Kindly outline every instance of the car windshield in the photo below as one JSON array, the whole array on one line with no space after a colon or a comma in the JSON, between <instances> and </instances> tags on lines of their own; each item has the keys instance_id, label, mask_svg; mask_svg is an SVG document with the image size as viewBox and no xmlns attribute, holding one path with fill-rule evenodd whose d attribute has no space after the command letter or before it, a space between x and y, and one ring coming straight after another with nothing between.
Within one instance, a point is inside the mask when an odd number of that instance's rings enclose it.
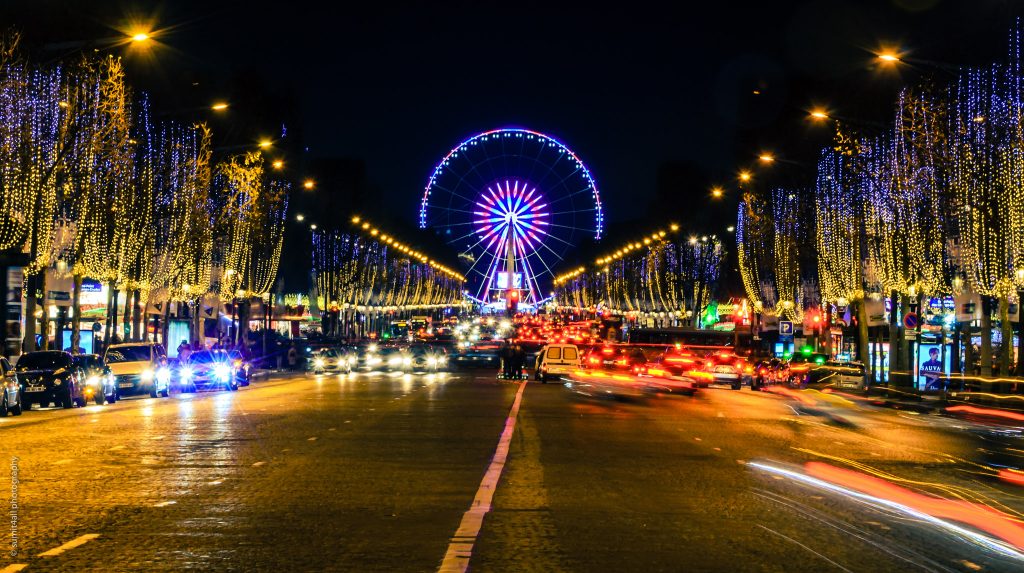
<instances>
[{"instance_id":1,"label":"car windshield","mask_svg":"<svg viewBox=\"0 0 1024 573\"><path fill-rule=\"evenodd\" d=\"M202 364L225 360L226 356L224 353L220 352L204 351L200 351L190 356L190 363Z\"/></svg>"},{"instance_id":2,"label":"car windshield","mask_svg":"<svg viewBox=\"0 0 1024 573\"><path fill-rule=\"evenodd\" d=\"M106 359L107 363L133 362L142 361L149 361L151 358L151 346L128 346L111 348L106 352Z\"/></svg>"},{"instance_id":3,"label":"car windshield","mask_svg":"<svg viewBox=\"0 0 1024 573\"><path fill-rule=\"evenodd\" d=\"M71 366L72 361L69 355L63 352L37 352L23 355L19 360L17 364L17 370L21 371L36 370L51 370Z\"/></svg>"}]
</instances>

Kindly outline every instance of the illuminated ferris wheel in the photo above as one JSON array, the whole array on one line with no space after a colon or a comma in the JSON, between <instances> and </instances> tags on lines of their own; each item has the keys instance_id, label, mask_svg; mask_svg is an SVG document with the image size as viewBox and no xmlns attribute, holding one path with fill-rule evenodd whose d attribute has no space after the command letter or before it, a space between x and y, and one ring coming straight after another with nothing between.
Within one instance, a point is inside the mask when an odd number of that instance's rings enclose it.
<instances>
[{"instance_id":1,"label":"illuminated ferris wheel","mask_svg":"<svg viewBox=\"0 0 1024 573\"><path fill-rule=\"evenodd\" d=\"M589 170L570 149L550 136L524 129L506 128L478 134L462 142L448 153L434 169L428 181L420 206L419 226L431 229L458 253L464 268L470 295L481 303L493 303L503 298L510 288L518 289L522 303L534 305L546 298L555 272L569 252L583 241L600 239L603 226L603 213L599 192Z\"/></svg>"}]
</instances>

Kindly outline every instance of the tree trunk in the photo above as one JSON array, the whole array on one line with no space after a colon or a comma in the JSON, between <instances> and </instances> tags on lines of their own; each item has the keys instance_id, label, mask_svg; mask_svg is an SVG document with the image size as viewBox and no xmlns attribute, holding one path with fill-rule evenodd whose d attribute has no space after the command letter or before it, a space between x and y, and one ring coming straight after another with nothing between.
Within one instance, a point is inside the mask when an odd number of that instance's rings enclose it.
<instances>
[{"instance_id":1,"label":"tree trunk","mask_svg":"<svg viewBox=\"0 0 1024 573\"><path fill-rule=\"evenodd\" d=\"M913 370L912 365L913 361L910 358L910 346L905 331L905 327L902 322L897 319L897 328L896 335L898 338L898 344L897 363L896 368L901 372L910 372ZM905 316L909 310L909 301L906 295L900 293L899 298L899 303L900 317ZM892 367L892 362L890 359L890 364Z\"/></svg>"},{"instance_id":2,"label":"tree trunk","mask_svg":"<svg viewBox=\"0 0 1024 573\"><path fill-rule=\"evenodd\" d=\"M37 305L37 274L30 274L27 278L27 289L25 319L25 331L23 341L23 352L31 352L36 350L36 328L37 324L35 316Z\"/></svg>"},{"instance_id":3,"label":"tree trunk","mask_svg":"<svg viewBox=\"0 0 1024 573\"><path fill-rule=\"evenodd\" d=\"M1017 376L1024 376L1024 320L1021 319L1024 318L1024 308L1021 307L1024 302L1024 291L1017 290L1017 303L1018 307L1017 320L1017 337L1018 343L1016 365L1015 372Z\"/></svg>"},{"instance_id":4,"label":"tree trunk","mask_svg":"<svg viewBox=\"0 0 1024 573\"><path fill-rule=\"evenodd\" d=\"M132 300L131 291L126 288L125 293L125 299L123 307L123 311L121 331L121 337L124 342L129 342L131 334L130 326L131 322L131 307L132 305L131 298Z\"/></svg>"},{"instance_id":5,"label":"tree trunk","mask_svg":"<svg viewBox=\"0 0 1024 573\"><path fill-rule=\"evenodd\" d=\"M992 376L992 339L991 335L992 325L991 314L992 316L992 298L988 296L982 296L982 303L981 330L981 361L980 370L982 376Z\"/></svg>"},{"instance_id":6,"label":"tree trunk","mask_svg":"<svg viewBox=\"0 0 1024 573\"><path fill-rule=\"evenodd\" d=\"M1009 318L1009 301L1007 296L1003 295L999 300L999 315L1001 331L1001 341L999 357L999 374L1002 376L1010 376L1010 366L1012 362L1013 336L1013 330Z\"/></svg>"},{"instance_id":7,"label":"tree trunk","mask_svg":"<svg viewBox=\"0 0 1024 573\"><path fill-rule=\"evenodd\" d=\"M857 308L858 338L858 352L860 361L865 365L865 387L869 384L873 374L873 365L870 359L869 344L868 317L865 297L856 302Z\"/></svg>"},{"instance_id":8,"label":"tree trunk","mask_svg":"<svg viewBox=\"0 0 1024 573\"><path fill-rule=\"evenodd\" d=\"M141 341L146 339L146 333L143 327L142 318L143 310L140 306L141 300L141 293L139 289L135 289L133 292L133 307L132 311L133 323L133 336L136 341Z\"/></svg>"},{"instance_id":9,"label":"tree trunk","mask_svg":"<svg viewBox=\"0 0 1024 573\"><path fill-rule=\"evenodd\" d=\"M42 336L42 342L40 346L41 350L50 350L49 339L49 309L47 303L47 288L45 270L39 274L38 280L40 295L41 293L42 312L40 320L40 332Z\"/></svg>"},{"instance_id":10,"label":"tree trunk","mask_svg":"<svg viewBox=\"0 0 1024 573\"><path fill-rule=\"evenodd\" d=\"M81 320L80 296L82 288L83 276L76 274L73 279L72 310L73 314L72 319L72 326L71 343L72 353L77 354L80 346L81 334L80 336Z\"/></svg>"},{"instance_id":11,"label":"tree trunk","mask_svg":"<svg viewBox=\"0 0 1024 573\"><path fill-rule=\"evenodd\" d=\"M249 318L251 314L251 303L249 298L245 298L241 300L238 315L238 337L237 344L243 347L247 346L247 336L249 328Z\"/></svg>"}]
</instances>

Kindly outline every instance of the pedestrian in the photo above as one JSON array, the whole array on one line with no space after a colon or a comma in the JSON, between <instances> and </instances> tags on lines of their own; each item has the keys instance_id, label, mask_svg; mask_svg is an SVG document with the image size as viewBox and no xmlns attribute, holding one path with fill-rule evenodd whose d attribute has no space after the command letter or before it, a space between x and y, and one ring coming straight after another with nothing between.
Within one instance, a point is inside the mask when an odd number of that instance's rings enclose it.
<instances>
[{"instance_id":1,"label":"pedestrian","mask_svg":"<svg viewBox=\"0 0 1024 573\"><path fill-rule=\"evenodd\" d=\"M187 362L189 357L191 354L191 347L188 341L183 339L179 345L177 349L177 353L179 362L183 364Z\"/></svg>"},{"instance_id":2,"label":"pedestrian","mask_svg":"<svg viewBox=\"0 0 1024 573\"><path fill-rule=\"evenodd\" d=\"M514 341L512 347L511 357L512 365L512 374L513 378L519 380L522 376L522 371L525 360L525 350L521 343Z\"/></svg>"},{"instance_id":3,"label":"pedestrian","mask_svg":"<svg viewBox=\"0 0 1024 573\"><path fill-rule=\"evenodd\" d=\"M502 370L501 377L507 379L511 378L511 374L512 370L511 366L512 356L512 348L509 340L507 338L503 343L500 350L499 355Z\"/></svg>"}]
</instances>

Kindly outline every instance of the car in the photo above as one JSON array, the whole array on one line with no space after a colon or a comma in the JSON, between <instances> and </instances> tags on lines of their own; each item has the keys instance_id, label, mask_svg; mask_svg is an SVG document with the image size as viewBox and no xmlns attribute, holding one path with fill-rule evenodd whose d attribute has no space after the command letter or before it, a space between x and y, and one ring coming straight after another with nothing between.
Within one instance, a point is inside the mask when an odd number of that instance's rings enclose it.
<instances>
[{"instance_id":1,"label":"car","mask_svg":"<svg viewBox=\"0 0 1024 573\"><path fill-rule=\"evenodd\" d=\"M376 343L371 343L356 347L356 358L355 369L366 372L383 369L382 359L380 353L380 346Z\"/></svg>"},{"instance_id":2,"label":"car","mask_svg":"<svg viewBox=\"0 0 1024 573\"><path fill-rule=\"evenodd\" d=\"M223 350L201 350L191 354L185 364L178 366L178 383L182 393L196 392L200 389L224 389L232 391L237 391L239 387L233 362L227 352Z\"/></svg>"},{"instance_id":3,"label":"car","mask_svg":"<svg viewBox=\"0 0 1024 573\"><path fill-rule=\"evenodd\" d=\"M75 364L72 354L62 351L37 351L23 354L18 360L15 368L21 388L24 409L31 409L32 404L48 405L52 403L63 408L82 407L87 403L83 392L84 384L84 372Z\"/></svg>"},{"instance_id":4,"label":"car","mask_svg":"<svg viewBox=\"0 0 1024 573\"><path fill-rule=\"evenodd\" d=\"M500 359L499 354L501 347L501 343L490 341L482 341L467 346L463 346L453 355L452 360L455 365L462 367L489 367L494 368L500 366Z\"/></svg>"},{"instance_id":5,"label":"car","mask_svg":"<svg viewBox=\"0 0 1024 573\"><path fill-rule=\"evenodd\" d=\"M727 384L734 390L741 390L746 361L742 358L729 351L716 351L704 356L702 370L712 376L710 381L717 384Z\"/></svg>"},{"instance_id":6,"label":"car","mask_svg":"<svg viewBox=\"0 0 1024 573\"><path fill-rule=\"evenodd\" d=\"M139 343L126 343L109 345L103 356L104 362L109 366L115 378L118 396L148 393L150 397L168 397L171 378L171 371L167 362L166 352L161 344L150 342Z\"/></svg>"},{"instance_id":7,"label":"car","mask_svg":"<svg viewBox=\"0 0 1024 573\"><path fill-rule=\"evenodd\" d=\"M654 357L644 367L641 375L647 379L647 386L652 391L679 394L694 395L698 388L706 388L714 377L702 369L702 360L690 351L670 349Z\"/></svg>"},{"instance_id":8,"label":"car","mask_svg":"<svg viewBox=\"0 0 1024 573\"><path fill-rule=\"evenodd\" d=\"M419 372L437 372L446 369L448 361L447 355L441 348L430 345L420 344L413 344L408 347L407 352L411 360L410 367L412 371Z\"/></svg>"},{"instance_id":9,"label":"car","mask_svg":"<svg viewBox=\"0 0 1024 573\"><path fill-rule=\"evenodd\" d=\"M314 374L331 373L351 373L357 361L356 356L344 349L338 348L324 348L312 356L312 370Z\"/></svg>"},{"instance_id":10,"label":"car","mask_svg":"<svg viewBox=\"0 0 1024 573\"><path fill-rule=\"evenodd\" d=\"M635 374L641 372L648 359L643 350L639 346L625 345L614 345L606 344L593 347L588 353L583 365L587 368L629 372Z\"/></svg>"},{"instance_id":11,"label":"car","mask_svg":"<svg viewBox=\"0 0 1024 573\"><path fill-rule=\"evenodd\" d=\"M757 362L754 366L754 370L752 378L752 389L756 390L766 385L771 385L785 383L789 380L790 374L788 364L783 360L776 358L771 358Z\"/></svg>"},{"instance_id":12,"label":"car","mask_svg":"<svg viewBox=\"0 0 1024 573\"><path fill-rule=\"evenodd\" d=\"M389 346L380 349L378 353L381 361L382 369L391 372L395 372L410 371L412 367L412 356L403 347Z\"/></svg>"},{"instance_id":13,"label":"car","mask_svg":"<svg viewBox=\"0 0 1024 573\"><path fill-rule=\"evenodd\" d=\"M236 349L232 349L227 351L230 360L235 371L236 379L240 386L249 386L250 382L250 375L252 368L251 360L246 357L245 353Z\"/></svg>"},{"instance_id":14,"label":"car","mask_svg":"<svg viewBox=\"0 0 1024 573\"><path fill-rule=\"evenodd\" d=\"M0 377L2 377L2 389L3 393L0 399L0 416L5 416L12 415L17 416L22 413L22 394L16 370L5 357L0 356Z\"/></svg>"},{"instance_id":15,"label":"car","mask_svg":"<svg viewBox=\"0 0 1024 573\"><path fill-rule=\"evenodd\" d=\"M543 383L547 383L551 379L567 375L580 368L581 361L579 348L573 344L552 343L544 346L537 354L535 370L535 378Z\"/></svg>"},{"instance_id":16,"label":"car","mask_svg":"<svg viewBox=\"0 0 1024 573\"><path fill-rule=\"evenodd\" d=\"M80 354L73 357L75 362L82 370L84 374L84 386L83 390L87 399L92 398L98 406L108 403L113 403L117 401L117 389L112 371L98 354Z\"/></svg>"}]
</instances>

